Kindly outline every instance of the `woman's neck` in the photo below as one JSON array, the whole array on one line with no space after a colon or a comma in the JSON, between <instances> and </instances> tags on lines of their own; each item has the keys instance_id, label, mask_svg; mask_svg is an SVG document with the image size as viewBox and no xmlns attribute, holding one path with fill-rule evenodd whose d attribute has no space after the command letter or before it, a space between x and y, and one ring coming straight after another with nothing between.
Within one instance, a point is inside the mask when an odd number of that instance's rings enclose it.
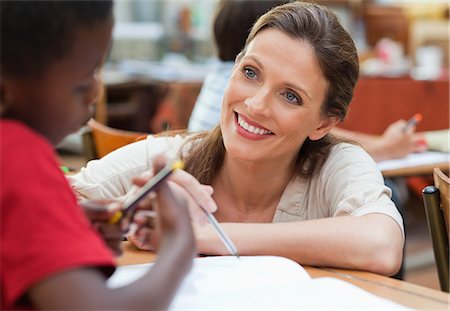
<instances>
[{"instance_id":1,"label":"woman's neck","mask_svg":"<svg viewBox=\"0 0 450 311\"><path fill-rule=\"evenodd\" d=\"M225 155L224 163L220 171L213 184L218 201L223 200L233 205L234 208L242 212L254 212L263 211L271 208L275 209L293 173L292 164L287 162L283 164L278 161L256 162L237 160Z\"/></svg>"}]
</instances>

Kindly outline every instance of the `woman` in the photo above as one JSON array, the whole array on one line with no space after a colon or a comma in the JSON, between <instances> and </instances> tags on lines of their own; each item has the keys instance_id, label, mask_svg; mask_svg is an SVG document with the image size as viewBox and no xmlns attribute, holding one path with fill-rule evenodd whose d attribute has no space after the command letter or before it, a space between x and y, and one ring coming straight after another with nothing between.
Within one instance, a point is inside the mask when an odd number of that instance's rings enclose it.
<instances>
[{"instance_id":1,"label":"woman","mask_svg":"<svg viewBox=\"0 0 450 311\"><path fill-rule=\"evenodd\" d=\"M245 47L236 60L236 65L224 95L220 125L210 132L193 137L153 138L123 148L99 161L92 161L79 175L72 178L73 186L81 195L92 198L124 195L130 187L129 177L148 169L150 158L159 153L175 156L179 151L186 164L186 170L204 184L211 184L214 189L213 197L218 207L215 215L236 245L241 255L276 255L288 257L302 264L358 269L389 275L394 274L400 266L404 236L402 219L390 198L390 194L375 163L360 147L335 140L328 133L346 114L358 76L358 60L354 44L333 13L324 7L311 3L294 2L273 9L261 17L252 28ZM220 255L228 254L210 225L196 229L197 247L200 253Z\"/></svg>"}]
</instances>

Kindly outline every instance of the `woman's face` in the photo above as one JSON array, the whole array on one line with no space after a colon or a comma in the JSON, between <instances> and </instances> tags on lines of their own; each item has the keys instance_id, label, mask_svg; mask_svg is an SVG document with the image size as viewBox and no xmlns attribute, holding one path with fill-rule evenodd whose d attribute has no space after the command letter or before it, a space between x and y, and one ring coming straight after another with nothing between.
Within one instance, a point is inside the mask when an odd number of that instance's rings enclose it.
<instances>
[{"instance_id":1,"label":"woman's face","mask_svg":"<svg viewBox=\"0 0 450 311\"><path fill-rule=\"evenodd\" d=\"M237 62L224 95L221 119L221 127L226 150L231 157L243 160L256 161L293 161L299 149L307 137L313 140L319 139L326 135L336 122L335 118L329 118L321 115L321 106L325 98L327 89L327 82L322 73L312 47L306 42L289 36L278 30L272 29L266 29L257 34L246 50L245 55Z\"/></svg>"}]
</instances>

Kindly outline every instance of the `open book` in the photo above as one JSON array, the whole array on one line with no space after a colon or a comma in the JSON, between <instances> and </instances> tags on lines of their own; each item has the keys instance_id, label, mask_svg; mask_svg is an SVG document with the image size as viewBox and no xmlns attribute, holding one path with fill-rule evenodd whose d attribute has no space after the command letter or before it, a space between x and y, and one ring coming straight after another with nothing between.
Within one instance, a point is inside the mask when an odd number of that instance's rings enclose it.
<instances>
[{"instance_id":1,"label":"open book","mask_svg":"<svg viewBox=\"0 0 450 311\"><path fill-rule=\"evenodd\" d=\"M408 308L385 299L378 297L347 282L333 278L311 278L303 267L292 260L281 257L267 256L245 256L239 258L228 256L196 258L192 269L181 285L171 305L170 310L301 310L309 309L328 310L408 310ZM108 281L108 286L112 288L123 286L139 278L151 268L152 264L120 266Z\"/></svg>"}]
</instances>

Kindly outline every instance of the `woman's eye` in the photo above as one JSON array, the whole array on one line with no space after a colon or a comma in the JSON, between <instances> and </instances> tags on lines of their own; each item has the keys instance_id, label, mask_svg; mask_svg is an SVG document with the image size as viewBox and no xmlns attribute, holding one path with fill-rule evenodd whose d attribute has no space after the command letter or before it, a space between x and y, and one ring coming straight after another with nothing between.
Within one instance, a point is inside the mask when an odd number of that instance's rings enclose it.
<instances>
[{"instance_id":1,"label":"woman's eye","mask_svg":"<svg viewBox=\"0 0 450 311\"><path fill-rule=\"evenodd\" d=\"M285 92L284 95L285 99L291 103L296 103L301 104L301 100L295 93L291 92L287 91L289 92Z\"/></svg>"},{"instance_id":2,"label":"woman's eye","mask_svg":"<svg viewBox=\"0 0 450 311\"><path fill-rule=\"evenodd\" d=\"M250 79L255 79L256 77L256 72L252 69L248 67L245 67L244 70L246 77Z\"/></svg>"}]
</instances>

